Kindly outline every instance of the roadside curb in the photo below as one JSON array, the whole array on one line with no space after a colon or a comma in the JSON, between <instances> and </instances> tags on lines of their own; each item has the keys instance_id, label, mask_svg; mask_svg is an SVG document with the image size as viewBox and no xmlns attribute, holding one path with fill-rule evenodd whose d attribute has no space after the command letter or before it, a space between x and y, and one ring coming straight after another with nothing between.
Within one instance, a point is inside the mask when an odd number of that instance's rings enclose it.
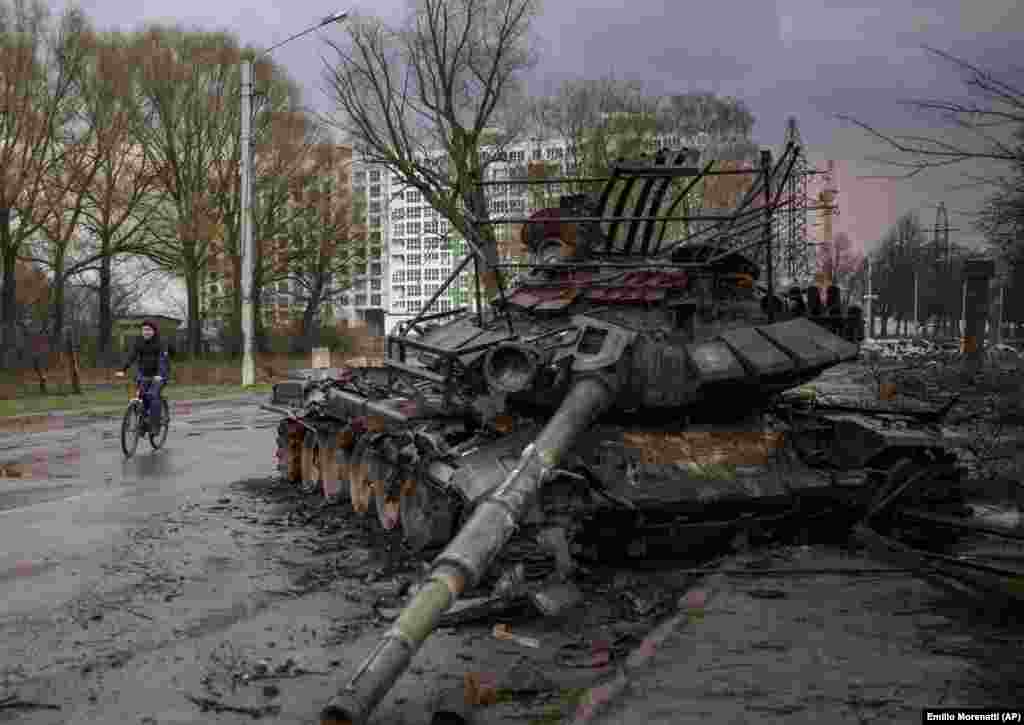
<instances>
[{"instance_id":1,"label":"roadside curb","mask_svg":"<svg viewBox=\"0 0 1024 725\"><path fill-rule=\"evenodd\" d=\"M68 423L83 423L88 421L122 416L126 405L108 406L98 408L76 409L0 417L0 434L13 428L40 427L49 428L51 423L61 427ZM187 406L196 408L207 407L214 405L235 403L257 405L267 401L267 393L204 398L186 400L168 400L173 409Z\"/></svg>"}]
</instances>

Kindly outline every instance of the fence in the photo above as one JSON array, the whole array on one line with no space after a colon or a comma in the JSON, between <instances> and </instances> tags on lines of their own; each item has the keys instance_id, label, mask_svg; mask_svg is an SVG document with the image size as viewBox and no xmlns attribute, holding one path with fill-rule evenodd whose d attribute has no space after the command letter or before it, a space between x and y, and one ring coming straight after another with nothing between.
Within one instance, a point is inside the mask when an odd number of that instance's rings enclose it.
<instances>
[{"instance_id":1,"label":"fence","mask_svg":"<svg viewBox=\"0 0 1024 725\"><path fill-rule=\"evenodd\" d=\"M171 385L241 385L241 357L195 360L176 360L172 362ZM281 381L287 377L290 369L312 367L311 354L295 355L258 352L255 356L256 384L268 384ZM47 364L41 368L46 393L59 395L73 393L72 360L67 353L47 355ZM40 373L30 368L10 371L0 374L0 400L42 394ZM383 339L368 337L349 350L331 352L331 367L342 367L346 365L376 365L383 356ZM131 392L132 381L115 377L116 367L80 366L77 372L81 390L121 389Z\"/></svg>"}]
</instances>

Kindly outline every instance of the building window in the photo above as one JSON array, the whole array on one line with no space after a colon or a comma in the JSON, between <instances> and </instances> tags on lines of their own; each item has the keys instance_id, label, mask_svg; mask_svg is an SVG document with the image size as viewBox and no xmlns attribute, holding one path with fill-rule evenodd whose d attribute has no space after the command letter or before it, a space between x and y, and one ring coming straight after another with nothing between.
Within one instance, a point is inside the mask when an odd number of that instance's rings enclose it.
<instances>
[{"instance_id":1,"label":"building window","mask_svg":"<svg viewBox=\"0 0 1024 725\"><path fill-rule=\"evenodd\" d=\"M378 183L370 186L369 194L371 198L377 198L381 196L381 187Z\"/></svg>"},{"instance_id":2,"label":"building window","mask_svg":"<svg viewBox=\"0 0 1024 725\"><path fill-rule=\"evenodd\" d=\"M446 220L441 220L439 223L439 234L446 234L449 230L449 222Z\"/></svg>"},{"instance_id":3,"label":"building window","mask_svg":"<svg viewBox=\"0 0 1024 725\"><path fill-rule=\"evenodd\" d=\"M355 297L355 306L360 307L365 306L367 298L366 294L357 294Z\"/></svg>"},{"instance_id":4,"label":"building window","mask_svg":"<svg viewBox=\"0 0 1024 725\"><path fill-rule=\"evenodd\" d=\"M372 279L370 282L370 287L371 291L377 291L381 290L381 283L380 279Z\"/></svg>"},{"instance_id":5,"label":"building window","mask_svg":"<svg viewBox=\"0 0 1024 725\"><path fill-rule=\"evenodd\" d=\"M441 279L441 270L436 268L429 268L424 270L424 280L432 280L436 281Z\"/></svg>"},{"instance_id":6,"label":"building window","mask_svg":"<svg viewBox=\"0 0 1024 725\"><path fill-rule=\"evenodd\" d=\"M422 207L417 206L415 207L410 207L406 209L406 219L419 219L421 216L423 210Z\"/></svg>"},{"instance_id":7,"label":"building window","mask_svg":"<svg viewBox=\"0 0 1024 725\"><path fill-rule=\"evenodd\" d=\"M370 214L381 214L381 203L378 199L377 201L371 201L369 204L369 210Z\"/></svg>"},{"instance_id":8,"label":"building window","mask_svg":"<svg viewBox=\"0 0 1024 725\"><path fill-rule=\"evenodd\" d=\"M431 220L423 223L423 232L428 233L437 234L438 223L437 221Z\"/></svg>"},{"instance_id":9,"label":"building window","mask_svg":"<svg viewBox=\"0 0 1024 725\"><path fill-rule=\"evenodd\" d=\"M350 299L348 295L342 295L339 299L339 305L346 307L350 305Z\"/></svg>"},{"instance_id":10,"label":"building window","mask_svg":"<svg viewBox=\"0 0 1024 725\"><path fill-rule=\"evenodd\" d=\"M554 148L548 148L546 151L546 159L551 160L562 159L564 155L564 150L558 146Z\"/></svg>"},{"instance_id":11,"label":"building window","mask_svg":"<svg viewBox=\"0 0 1024 725\"><path fill-rule=\"evenodd\" d=\"M512 151L508 153L508 158L510 162L521 162L525 161L525 151L521 150L517 151Z\"/></svg>"},{"instance_id":12,"label":"building window","mask_svg":"<svg viewBox=\"0 0 1024 725\"><path fill-rule=\"evenodd\" d=\"M410 251L417 251L421 250L421 240L417 238L408 238L406 248Z\"/></svg>"},{"instance_id":13,"label":"building window","mask_svg":"<svg viewBox=\"0 0 1024 725\"><path fill-rule=\"evenodd\" d=\"M419 203L421 199L421 193L417 190L410 190L405 192L405 201L409 203Z\"/></svg>"},{"instance_id":14,"label":"building window","mask_svg":"<svg viewBox=\"0 0 1024 725\"><path fill-rule=\"evenodd\" d=\"M419 282L421 278L421 273L419 269L406 269L407 277L408 282Z\"/></svg>"},{"instance_id":15,"label":"building window","mask_svg":"<svg viewBox=\"0 0 1024 725\"><path fill-rule=\"evenodd\" d=\"M371 306L376 307L380 307L382 303L381 296L380 294L371 294Z\"/></svg>"},{"instance_id":16,"label":"building window","mask_svg":"<svg viewBox=\"0 0 1024 725\"><path fill-rule=\"evenodd\" d=\"M540 147L536 147L533 151L531 157L532 160L542 160L542 150Z\"/></svg>"},{"instance_id":17,"label":"building window","mask_svg":"<svg viewBox=\"0 0 1024 725\"><path fill-rule=\"evenodd\" d=\"M516 212L520 212L524 211L525 207L525 200L521 199L511 199L509 205L510 211Z\"/></svg>"},{"instance_id":18,"label":"building window","mask_svg":"<svg viewBox=\"0 0 1024 725\"><path fill-rule=\"evenodd\" d=\"M447 299L442 299L440 302L440 312L447 312L451 310L451 301Z\"/></svg>"},{"instance_id":19,"label":"building window","mask_svg":"<svg viewBox=\"0 0 1024 725\"><path fill-rule=\"evenodd\" d=\"M399 237L405 234L405 224L401 222L393 225L392 229L392 233L393 237Z\"/></svg>"},{"instance_id":20,"label":"building window","mask_svg":"<svg viewBox=\"0 0 1024 725\"><path fill-rule=\"evenodd\" d=\"M421 226L420 222L413 222L411 221L406 223L406 233L410 235L416 235L420 234L421 230Z\"/></svg>"},{"instance_id":21,"label":"building window","mask_svg":"<svg viewBox=\"0 0 1024 725\"><path fill-rule=\"evenodd\" d=\"M422 288L418 286L413 286L407 287L407 292L409 297L414 298L418 298L422 296Z\"/></svg>"},{"instance_id":22,"label":"building window","mask_svg":"<svg viewBox=\"0 0 1024 725\"><path fill-rule=\"evenodd\" d=\"M382 220L380 216L370 216L370 228L380 228L381 226Z\"/></svg>"},{"instance_id":23,"label":"building window","mask_svg":"<svg viewBox=\"0 0 1024 725\"><path fill-rule=\"evenodd\" d=\"M407 256L408 261L408 265L412 267L418 267L421 263L421 255L417 254L411 254Z\"/></svg>"},{"instance_id":24,"label":"building window","mask_svg":"<svg viewBox=\"0 0 1024 725\"><path fill-rule=\"evenodd\" d=\"M403 208L396 208L392 210L391 217L392 221L404 219L405 214L405 210L403 206Z\"/></svg>"},{"instance_id":25,"label":"building window","mask_svg":"<svg viewBox=\"0 0 1024 725\"><path fill-rule=\"evenodd\" d=\"M354 183L365 183L367 178L366 171L360 170L355 173L354 178Z\"/></svg>"},{"instance_id":26,"label":"building window","mask_svg":"<svg viewBox=\"0 0 1024 725\"><path fill-rule=\"evenodd\" d=\"M397 270L392 272L392 283L398 284L399 283L403 283L405 280L405 270Z\"/></svg>"},{"instance_id":27,"label":"building window","mask_svg":"<svg viewBox=\"0 0 1024 725\"><path fill-rule=\"evenodd\" d=\"M378 277L382 275L382 264L378 262L371 264L370 269L370 274L374 276L378 276Z\"/></svg>"},{"instance_id":28,"label":"building window","mask_svg":"<svg viewBox=\"0 0 1024 725\"><path fill-rule=\"evenodd\" d=\"M369 179L371 183L379 183L381 179L381 174L380 170L372 170L369 174Z\"/></svg>"}]
</instances>

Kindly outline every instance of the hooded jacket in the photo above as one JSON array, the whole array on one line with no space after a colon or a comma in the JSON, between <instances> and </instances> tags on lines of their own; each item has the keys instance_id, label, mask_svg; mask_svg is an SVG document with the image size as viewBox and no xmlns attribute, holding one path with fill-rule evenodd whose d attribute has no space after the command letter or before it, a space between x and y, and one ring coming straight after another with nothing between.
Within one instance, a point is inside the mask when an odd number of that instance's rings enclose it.
<instances>
[{"instance_id":1,"label":"hooded jacket","mask_svg":"<svg viewBox=\"0 0 1024 725\"><path fill-rule=\"evenodd\" d=\"M160 340L159 329L156 324L148 321L142 324L155 330L153 337L148 340L140 336L136 341L131 355L122 368L125 372L137 361L140 375L150 377L158 375L167 380L170 370L169 353Z\"/></svg>"}]
</instances>

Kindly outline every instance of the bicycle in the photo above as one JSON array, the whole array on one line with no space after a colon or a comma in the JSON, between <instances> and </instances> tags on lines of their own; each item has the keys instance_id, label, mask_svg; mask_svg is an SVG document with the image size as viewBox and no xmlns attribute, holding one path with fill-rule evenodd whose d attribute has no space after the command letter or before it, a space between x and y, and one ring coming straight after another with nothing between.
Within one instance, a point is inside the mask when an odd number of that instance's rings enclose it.
<instances>
[{"instance_id":1,"label":"bicycle","mask_svg":"<svg viewBox=\"0 0 1024 725\"><path fill-rule=\"evenodd\" d=\"M133 456L137 449L139 440L143 434L147 434L152 447L155 451L163 446L167 438L170 420L169 406L161 391L160 393L161 409L161 420L159 429L155 431L148 431L146 424L148 417L148 411L144 396L146 384L151 381L152 377L141 377L137 382L135 397L130 401L123 418L121 430L121 443L123 452L127 458Z\"/></svg>"}]
</instances>

